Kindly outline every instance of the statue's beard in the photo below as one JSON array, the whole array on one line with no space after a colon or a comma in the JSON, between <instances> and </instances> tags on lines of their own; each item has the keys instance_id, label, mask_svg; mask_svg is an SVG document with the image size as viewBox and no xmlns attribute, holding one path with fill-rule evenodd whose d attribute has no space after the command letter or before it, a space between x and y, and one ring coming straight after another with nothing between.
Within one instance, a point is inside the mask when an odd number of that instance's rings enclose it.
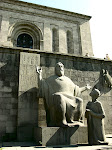
<instances>
[{"instance_id":1,"label":"statue's beard","mask_svg":"<svg viewBox=\"0 0 112 150\"><path fill-rule=\"evenodd\" d=\"M64 71L62 70L58 70L57 72L56 70L56 75L59 76L63 76L64 75Z\"/></svg>"}]
</instances>

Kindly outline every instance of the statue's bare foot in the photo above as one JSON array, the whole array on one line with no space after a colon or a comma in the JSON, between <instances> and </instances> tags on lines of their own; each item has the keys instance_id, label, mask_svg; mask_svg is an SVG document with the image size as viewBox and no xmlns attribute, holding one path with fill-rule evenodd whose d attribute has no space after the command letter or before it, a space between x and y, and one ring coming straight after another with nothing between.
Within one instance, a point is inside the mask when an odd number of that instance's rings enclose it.
<instances>
[{"instance_id":1,"label":"statue's bare foot","mask_svg":"<svg viewBox=\"0 0 112 150\"><path fill-rule=\"evenodd\" d=\"M79 126L83 126L84 124L80 122L76 121L73 121L73 123L68 123L69 128L70 127Z\"/></svg>"},{"instance_id":2,"label":"statue's bare foot","mask_svg":"<svg viewBox=\"0 0 112 150\"><path fill-rule=\"evenodd\" d=\"M70 122L70 123L74 123L77 122L71 119Z\"/></svg>"},{"instance_id":3,"label":"statue's bare foot","mask_svg":"<svg viewBox=\"0 0 112 150\"><path fill-rule=\"evenodd\" d=\"M78 121L74 121L71 123L67 123L66 120L63 120L60 126L63 127L72 127L79 126L83 126L84 124Z\"/></svg>"},{"instance_id":4,"label":"statue's bare foot","mask_svg":"<svg viewBox=\"0 0 112 150\"><path fill-rule=\"evenodd\" d=\"M98 139L98 145L108 145L108 142L104 141L99 141Z\"/></svg>"},{"instance_id":5,"label":"statue's bare foot","mask_svg":"<svg viewBox=\"0 0 112 150\"><path fill-rule=\"evenodd\" d=\"M65 120L63 120L61 124L61 127L69 127L67 121Z\"/></svg>"}]
</instances>

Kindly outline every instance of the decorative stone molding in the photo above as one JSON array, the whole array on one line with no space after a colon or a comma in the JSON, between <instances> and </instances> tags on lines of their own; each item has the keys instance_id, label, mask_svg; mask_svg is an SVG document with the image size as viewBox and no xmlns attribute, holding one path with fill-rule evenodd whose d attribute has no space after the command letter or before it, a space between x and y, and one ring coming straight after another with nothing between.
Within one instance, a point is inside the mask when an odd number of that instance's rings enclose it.
<instances>
[{"instance_id":1,"label":"decorative stone molding","mask_svg":"<svg viewBox=\"0 0 112 150\"><path fill-rule=\"evenodd\" d=\"M9 29L8 40L11 41L13 46L16 47L17 43L17 39L19 35L24 33L28 34L32 37L33 41L33 49L36 49L43 50L43 34L40 28L39 28L34 24L30 23L32 22L24 21L19 21L21 22L17 22L12 25Z\"/></svg>"}]
</instances>

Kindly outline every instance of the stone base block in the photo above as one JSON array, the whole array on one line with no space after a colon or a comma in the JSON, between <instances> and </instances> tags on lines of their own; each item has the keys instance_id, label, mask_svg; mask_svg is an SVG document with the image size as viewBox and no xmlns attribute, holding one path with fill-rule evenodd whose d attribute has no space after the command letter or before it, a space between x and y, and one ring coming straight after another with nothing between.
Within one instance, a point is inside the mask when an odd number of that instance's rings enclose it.
<instances>
[{"instance_id":1,"label":"stone base block","mask_svg":"<svg viewBox=\"0 0 112 150\"><path fill-rule=\"evenodd\" d=\"M74 127L69 128L55 127L35 127L34 132L34 138L38 145L46 146L61 145L68 145L83 144L87 144L88 142L88 138L87 127L85 126L80 126L82 127L76 126Z\"/></svg>"},{"instance_id":2,"label":"stone base block","mask_svg":"<svg viewBox=\"0 0 112 150\"><path fill-rule=\"evenodd\" d=\"M34 128L32 126L28 125L26 126L22 126L18 127L17 132L17 138L18 142L24 142L33 141L33 132Z\"/></svg>"}]
</instances>

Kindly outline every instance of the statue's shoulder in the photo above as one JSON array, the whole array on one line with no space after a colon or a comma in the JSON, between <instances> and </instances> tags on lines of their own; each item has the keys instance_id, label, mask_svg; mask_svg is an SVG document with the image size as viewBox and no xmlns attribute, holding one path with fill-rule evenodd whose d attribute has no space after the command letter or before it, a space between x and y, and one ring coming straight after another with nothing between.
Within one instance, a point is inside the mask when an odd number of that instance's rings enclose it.
<instances>
[{"instance_id":1,"label":"statue's shoulder","mask_svg":"<svg viewBox=\"0 0 112 150\"><path fill-rule=\"evenodd\" d=\"M97 99L96 103L99 107L100 106L103 104L98 100Z\"/></svg>"},{"instance_id":2,"label":"statue's shoulder","mask_svg":"<svg viewBox=\"0 0 112 150\"><path fill-rule=\"evenodd\" d=\"M91 109L92 103L92 101L89 101L86 106L86 109Z\"/></svg>"},{"instance_id":3,"label":"statue's shoulder","mask_svg":"<svg viewBox=\"0 0 112 150\"><path fill-rule=\"evenodd\" d=\"M55 75L53 75L51 76L47 78L46 77L46 81L50 81L56 79L58 77Z\"/></svg>"},{"instance_id":4,"label":"statue's shoulder","mask_svg":"<svg viewBox=\"0 0 112 150\"><path fill-rule=\"evenodd\" d=\"M89 105L93 104L92 103L92 101L90 101L86 104Z\"/></svg>"},{"instance_id":5,"label":"statue's shoulder","mask_svg":"<svg viewBox=\"0 0 112 150\"><path fill-rule=\"evenodd\" d=\"M70 77L64 76L65 80L70 80L68 81L74 82L69 78Z\"/></svg>"}]
</instances>

